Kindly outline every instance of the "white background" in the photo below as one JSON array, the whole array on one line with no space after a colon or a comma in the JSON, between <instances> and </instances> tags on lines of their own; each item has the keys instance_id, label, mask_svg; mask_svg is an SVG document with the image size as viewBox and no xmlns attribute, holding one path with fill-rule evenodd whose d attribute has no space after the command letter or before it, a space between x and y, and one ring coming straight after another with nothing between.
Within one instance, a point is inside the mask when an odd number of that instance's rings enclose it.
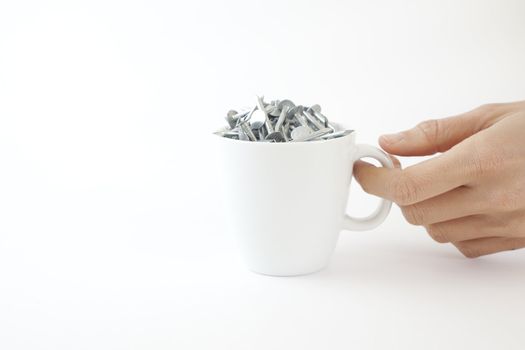
<instances>
[{"instance_id":1,"label":"white background","mask_svg":"<svg viewBox=\"0 0 525 350\"><path fill-rule=\"evenodd\" d=\"M215 153L207 135L222 124L227 109L253 104L255 94L262 93L270 99L289 98L301 104L321 103L328 117L358 129L358 141L375 144L378 134L407 128L424 119L442 117L466 111L483 103L523 99L525 95L525 2L521 1L208 1L85 1L0 1L0 349L405 349L484 348L523 349L525 345L525 250L472 260L464 259L450 246L433 243L421 229L407 225L396 207L382 227L367 233L343 232L330 267L317 274L293 278L271 278L245 271L223 220ZM363 215L377 202L354 187L350 210Z\"/></svg>"}]
</instances>

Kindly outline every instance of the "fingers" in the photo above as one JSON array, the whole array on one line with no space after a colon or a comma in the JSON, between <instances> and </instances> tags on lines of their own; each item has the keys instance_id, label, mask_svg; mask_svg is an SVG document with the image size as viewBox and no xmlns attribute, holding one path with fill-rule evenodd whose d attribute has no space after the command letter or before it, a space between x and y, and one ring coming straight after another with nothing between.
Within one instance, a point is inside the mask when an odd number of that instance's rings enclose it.
<instances>
[{"instance_id":1,"label":"fingers","mask_svg":"<svg viewBox=\"0 0 525 350\"><path fill-rule=\"evenodd\" d=\"M472 111L456 116L442 119L428 120L421 123L411 129L394 134L384 135L379 138L379 144L388 153L404 156L414 156L431 155L440 152L445 152L455 145L486 127L485 119L490 115L487 107L481 107Z\"/></svg>"},{"instance_id":2,"label":"fingers","mask_svg":"<svg viewBox=\"0 0 525 350\"><path fill-rule=\"evenodd\" d=\"M489 220L487 216L481 215L472 215L451 220L436 223L424 226L428 233L434 240L440 243L457 242L473 240L481 238L485 238L498 236L503 233Z\"/></svg>"},{"instance_id":3,"label":"fingers","mask_svg":"<svg viewBox=\"0 0 525 350\"><path fill-rule=\"evenodd\" d=\"M480 195L479 191L475 191L467 187L458 187L458 188L429 199L410 205L401 207L403 214L408 222L414 225L428 225L451 220L485 212L490 209L487 202Z\"/></svg>"},{"instance_id":4,"label":"fingers","mask_svg":"<svg viewBox=\"0 0 525 350\"><path fill-rule=\"evenodd\" d=\"M357 180L366 192L375 195L392 200L400 205L410 205L428 199L469 183L472 176L471 166L472 162L464 160L469 157L469 147L464 147L460 149L454 149L444 154L409 167L403 170L399 169L390 169L382 167L375 167L365 162L357 161L354 166L354 174Z\"/></svg>"},{"instance_id":5,"label":"fingers","mask_svg":"<svg viewBox=\"0 0 525 350\"><path fill-rule=\"evenodd\" d=\"M504 251L513 250L525 247L525 238L511 238L492 237L488 238L482 238L452 243L461 251L461 253L467 257L472 258Z\"/></svg>"}]
</instances>

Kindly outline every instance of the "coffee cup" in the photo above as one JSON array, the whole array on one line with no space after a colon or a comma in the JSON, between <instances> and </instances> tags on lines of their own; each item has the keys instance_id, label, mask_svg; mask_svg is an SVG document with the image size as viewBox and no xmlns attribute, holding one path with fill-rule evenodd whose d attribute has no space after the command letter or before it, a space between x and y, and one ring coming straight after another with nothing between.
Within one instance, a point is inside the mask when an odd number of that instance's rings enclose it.
<instances>
[{"instance_id":1,"label":"coffee cup","mask_svg":"<svg viewBox=\"0 0 525 350\"><path fill-rule=\"evenodd\" d=\"M370 145L355 143L356 133L352 132L345 136L324 140L278 143L244 141L215 136L221 159L227 225L234 234L247 267L257 273L278 276L289 276L313 273L327 266L335 248L341 230L360 231L373 229L382 223L389 213L392 203L382 198L375 211L366 217L358 218L350 216L345 212L348 200L354 162L361 158L369 157L377 160L385 167L392 168L393 164L389 156L379 149Z\"/></svg>"}]
</instances>

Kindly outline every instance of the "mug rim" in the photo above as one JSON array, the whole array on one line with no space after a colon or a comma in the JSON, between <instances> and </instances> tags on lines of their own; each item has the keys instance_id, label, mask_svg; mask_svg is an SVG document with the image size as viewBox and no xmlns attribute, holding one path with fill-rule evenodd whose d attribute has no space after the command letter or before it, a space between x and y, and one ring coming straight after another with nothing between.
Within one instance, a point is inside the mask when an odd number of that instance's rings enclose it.
<instances>
[{"instance_id":1,"label":"mug rim","mask_svg":"<svg viewBox=\"0 0 525 350\"><path fill-rule=\"evenodd\" d=\"M269 147L264 145L279 145L279 147L292 147L291 144L296 146L301 145L311 145L333 143L342 142L350 138L355 142L356 130L350 129L342 129L345 130L351 130L352 132L347 135L331 139L323 140L324 139L307 141L291 142L257 142L246 140L231 139L231 138L221 136L214 133L211 133L212 136L222 139L227 140L226 142L233 142L241 144L261 145L261 147ZM272 146L270 147L276 147Z\"/></svg>"}]
</instances>

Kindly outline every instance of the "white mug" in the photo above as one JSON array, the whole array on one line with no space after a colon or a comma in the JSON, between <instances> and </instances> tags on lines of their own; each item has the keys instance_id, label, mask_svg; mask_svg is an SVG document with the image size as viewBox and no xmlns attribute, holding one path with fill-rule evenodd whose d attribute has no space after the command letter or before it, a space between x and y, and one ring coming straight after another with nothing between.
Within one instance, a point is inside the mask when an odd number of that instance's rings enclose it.
<instances>
[{"instance_id":1,"label":"white mug","mask_svg":"<svg viewBox=\"0 0 525 350\"><path fill-rule=\"evenodd\" d=\"M249 269L257 273L279 276L301 275L319 271L327 265L334 250L341 229L360 231L373 229L382 223L388 215L392 202L383 199L376 210L366 218L355 218L345 214L354 163L358 158L369 157L376 159L385 167L393 168L392 160L382 151L372 146L355 143L355 131L346 136L327 140L303 142L269 143L234 140L218 136L223 168L227 217L228 224L237 238L242 255Z\"/></svg>"}]
</instances>

